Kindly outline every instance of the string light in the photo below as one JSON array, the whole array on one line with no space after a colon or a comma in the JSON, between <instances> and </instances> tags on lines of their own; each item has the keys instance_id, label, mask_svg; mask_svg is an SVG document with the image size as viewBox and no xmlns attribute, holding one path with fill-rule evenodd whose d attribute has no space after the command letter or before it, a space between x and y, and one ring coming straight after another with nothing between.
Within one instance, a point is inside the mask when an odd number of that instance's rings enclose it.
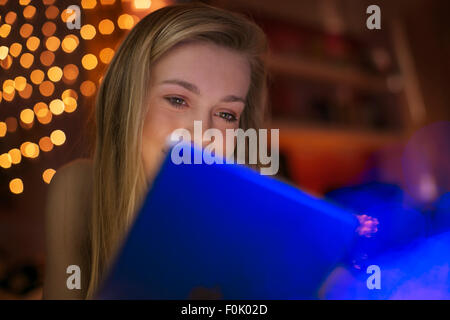
<instances>
[{"instance_id":1,"label":"string light","mask_svg":"<svg viewBox=\"0 0 450 320\"><path fill-rule=\"evenodd\" d=\"M5 38L8 36L11 30L11 25L8 24L4 24L0 26L0 37Z\"/></svg>"},{"instance_id":2,"label":"string light","mask_svg":"<svg viewBox=\"0 0 450 320\"><path fill-rule=\"evenodd\" d=\"M15 148L12 148L8 153L10 157L12 164L19 164L21 161L21 153L19 149Z\"/></svg>"},{"instance_id":3,"label":"string light","mask_svg":"<svg viewBox=\"0 0 450 320\"><path fill-rule=\"evenodd\" d=\"M55 99L50 102L49 107L50 111L55 115L59 115L63 113L64 111L64 104L62 100L58 99Z\"/></svg>"},{"instance_id":4,"label":"string light","mask_svg":"<svg viewBox=\"0 0 450 320\"><path fill-rule=\"evenodd\" d=\"M0 166L5 169L7 169L11 167L12 161L11 157L8 153L4 153L0 155Z\"/></svg>"},{"instance_id":5,"label":"string light","mask_svg":"<svg viewBox=\"0 0 450 320\"><path fill-rule=\"evenodd\" d=\"M9 48L5 46L0 46L0 60L4 60L7 56L9 52Z\"/></svg>"},{"instance_id":6,"label":"string light","mask_svg":"<svg viewBox=\"0 0 450 320\"><path fill-rule=\"evenodd\" d=\"M4 137L6 135L7 129L6 123L2 121L0 121L0 137Z\"/></svg>"},{"instance_id":7,"label":"string light","mask_svg":"<svg viewBox=\"0 0 450 320\"><path fill-rule=\"evenodd\" d=\"M98 62L97 57L93 54L87 54L85 55L84 55L81 61L83 66L86 70L91 70L93 69L97 66Z\"/></svg>"},{"instance_id":8,"label":"string light","mask_svg":"<svg viewBox=\"0 0 450 320\"><path fill-rule=\"evenodd\" d=\"M137 9L146 9L150 8L151 4L151 1L149 0L134 0L134 7Z\"/></svg>"},{"instance_id":9,"label":"string light","mask_svg":"<svg viewBox=\"0 0 450 320\"><path fill-rule=\"evenodd\" d=\"M64 132L61 130L55 130L51 133L50 137L51 141L54 145L58 146L62 145L66 141L66 137Z\"/></svg>"},{"instance_id":10,"label":"string light","mask_svg":"<svg viewBox=\"0 0 450 320\"><path fill-rule=\"evenodd\" d=\"M56 6L52 5L48 7L45 12L45 17L46 15L47 19L55 19L57 18L59 13L59 10Z\"/></svg>"},{"instance_id":11,"label":"string light","mask_svg":"<svg viewBox=\"0 0 450 320\"><path fill-rule=\"evenodd\" d=\"M47 169L43 172L42 177L45 183L49 184L51 181L56 171L54 169L50 168L48 169Z\"/></svg>"},{"instance_id":12,"label":"string light","mask_svg":"<svg viewBox=\"0 0 450 320\"><path fill-rule=\"evenodd\" d=\"M95 37L96 33L96 30L94 26L89 24L85 24L87 25L82 26L80 30L80 34L83 39L87 40L91 40Z\"/></svg>"},{"instance_id":13,"label":"string light","mask_svg":"<svg viewBox=\"0 0 450 320\"><path fill-rule=\"evenodd\" d=\"M18 57L20 54L22 50L22 45L19 43L13 43L10 47L10 54L14 57Z\"/></svg>"},{"instance_id":14,"label":"string light","mask_svg":"<svg viewBox=\"0 0 450 320\"><path fill-rule=\"evenodd\" d=\"M50 138L46 136L43 136L39 141L39 145L40 149L44 152L50 152L53 148L54 146Z\"/></svg>"},{"instance_id":15,"label":"string light","mask_svg":"<svg viewBox=\"0 0 450 320\"><path fill-rule=\"evenodd\" d=\"M19 194L23 192L24 188L24 186L22 180L19 178L14 178L16 179L12 179L9 184L10 191L14 194Z\"/></svg>"},{"instance_id":16,"label":"string light","mask_svg":"<svg viewBox=\"0 0 450 320\"><path fill-rule=\"evenodd\" d=\"M20 116L21 121L26 124L32 124L34 120L34 114L33 110L29 109L25 109L21 111Z\"/></svg>"},{"instance_id":17,"label":"string light","mask_svg":"<svg viewBox=\"0 0 450 320\"><path fill-rule=\"evenodd\" d=\"M85 9L92 9L96 7L97 3L97 1L95 0L82 0L81 3L82 8Z\"/></svg>"},{"instance_id":18,"label":"string light","mask_svg":"<svg viewBox=\"0 0 450 320\"><path fill-rule=\"evenodd\" d=\"M114 30L114 24L111 20L107 19L103 19L105 20L100 21L98 28L100 33L106 35L110 35Z\"/></svg>"},{"instance_id":19,"label":"string light","mask_svg":"<svg viewBox=\"0 0 450 320\"><path fill-rule=\"evenodd\" d=\"M37 70L33 70L30 75L30 80L36 85L37 85L41 84L44 79L45 74L44 73L42 70L36 69Z\"/></svg>"},{"instance_id":20,"label":"string light","mask_svg":"<svg viewBox=\"0 0 450 320\"><path fill-rule=\"evenodd\" d=\"M153 5L151 0L81 0L80 4L87 14L92 14L92 19L86 19L87 23L81 26L81 30L70 30L61 26L70 18L67 9L55 4L55 0L42 0L38 2L27 0L18 0L20 8L0 16L0 38L8 39L0 47L0 67L4 70L12 70L1 74L0 90L0 101L11 102L18 98L27 99L33 97L34 101L26 106L22 105L22 99L16 116L9 116L5 119L0 119L0 139L23 128L29 130L35 125L51 125L54 116L59 117L64 113L71 114L83 105L79 100L79 94L84 100L94 96L101 81L105 65L111 63L118 40L141 19L132 12L120 12L108 10L104 16L98 14L103 7L128 8L125 10L148 9ZM0 154L0 166L4 169L8 169L13 165L25 165L21 158L38 159L41 152L50 154L54 149L66 143L66 133L60 129L55 130L51 128L46 135L26 141L15 142L17 147L9 147L9 151ZM21 194L25 187L21 177L10 180L9 187L11 193ZM52 167L42 171L42 178L45 183L50 183L55 171ZM84 53L78 58L76 54L79 50L81 40L91 53ZM154 2L168 4L169 0L158 0ZM9 1L0 0L0 6L4 6ZM91 48L88 43L95 39L95 44ZM54 65L59 61L67 61L61 65ZM21 136L16 134L11 136L13 140ZM63 60L59 60L59 55L65 55ZM13 74L18 70L23 74ZM61 92L61 97L55 96ZM126 5L118 2L130 3ZM36 21L42 21L39 25Z\"/></svg>"}]
</instances>

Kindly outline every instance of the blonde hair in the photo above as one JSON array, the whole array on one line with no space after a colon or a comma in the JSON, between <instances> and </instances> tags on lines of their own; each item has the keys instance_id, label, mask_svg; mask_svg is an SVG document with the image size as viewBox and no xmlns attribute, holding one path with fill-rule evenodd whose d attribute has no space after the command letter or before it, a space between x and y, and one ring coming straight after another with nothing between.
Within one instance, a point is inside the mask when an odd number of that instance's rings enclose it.
<instances>
[{"instance_id":1,"label":"blonde hair","mask_svg":"<svg viewBox=\"0 0 450 320\"><path fill-rule=\"evenodd\" d=\"M94 177L93 208L90 233L91 241L90 281L86 298L93 298L96 291L113 257L121 243L147 190L141 157L141 141L144 116L144 101L146 101L152 64L176 44L186 41L205 41L231 49L246 55L251 67L251 82L247 97L247 102L239 123L241 129L256 128L261 126L265 113L267 101L267 81L266 68L263 59L268 49L265 34L256 24L244 16L200 3L190 3L165 7L151 13L144 18L131 30L118 49L101 83L96 100L96 143L94 155Z\"/></svg>"}]
</instances>

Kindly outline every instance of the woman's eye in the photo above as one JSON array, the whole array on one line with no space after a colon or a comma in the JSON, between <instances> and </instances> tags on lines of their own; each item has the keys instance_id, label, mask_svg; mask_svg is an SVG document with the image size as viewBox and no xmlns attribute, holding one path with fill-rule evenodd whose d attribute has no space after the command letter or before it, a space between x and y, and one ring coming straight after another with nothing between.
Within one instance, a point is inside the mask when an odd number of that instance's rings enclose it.
<instances>
[{"instance_id":1,"label":"woman's eye","mask_svg":"<svg viewBox=\"0 0 450 320\"><path fill-rule=\"evenodd\" d=\"M237 121L237 120L236 116L230 113L226 112L217 112L216 115L222 118L226 121L229 122L233 122Z\"/></svg>"},{"instance_id":2,"label":"woman's eye","mask_svg":"<svg viewBox=\"0 0 450 320\"><path fill-rule=\"evenodd\" d=\"M173 106L177 108L181 108L187 105L184 99L177 97L166 97L165 99Z\"/></svg>"}]
</instances>

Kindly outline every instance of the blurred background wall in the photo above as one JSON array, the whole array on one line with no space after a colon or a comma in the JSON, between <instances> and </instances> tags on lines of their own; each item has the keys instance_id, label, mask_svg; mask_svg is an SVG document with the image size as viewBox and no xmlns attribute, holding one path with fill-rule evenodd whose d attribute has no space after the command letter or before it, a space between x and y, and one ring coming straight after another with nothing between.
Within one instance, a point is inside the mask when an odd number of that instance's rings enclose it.
<instances>
[{"instance_id":1,"label":"blurred background wall","mask_svg":"<svg viewBox=\"0 0 450 320\"><path fill-rule=\"evenodd\" d=\"M266 32L270 43L271 53L267 60L270 72L270 116L266 126L280 129L281 173L284 179L314 194L322 195L337 188L376 181L401 185L405 183L402 161L404 146L417 130L439 121L450 121L450 92L448 77L450 70L450 24L447 17L450 10L450 2L443 0L415 0L375 1L357 0L211 0L204 2L246 14L254 19ZM45 0L0 0L0 298L39 298L44 264L44 212L47 187L55 171L66 163L76 158L89 156L93 146L91 121L95 95L103 74L119 43L131 28L146 14L163 6L182 1L160 0L85 0L81 1ZM366 7L376 3L381 9L381 30L369 30L366 26ZM81 29L69 29L66 24L68 18L67 7L74 4L81 8ZM448 148L440 156L447 168L437 167L435 172L441 172L441 183L448 183Z\"/></svg>"}]
</instances>

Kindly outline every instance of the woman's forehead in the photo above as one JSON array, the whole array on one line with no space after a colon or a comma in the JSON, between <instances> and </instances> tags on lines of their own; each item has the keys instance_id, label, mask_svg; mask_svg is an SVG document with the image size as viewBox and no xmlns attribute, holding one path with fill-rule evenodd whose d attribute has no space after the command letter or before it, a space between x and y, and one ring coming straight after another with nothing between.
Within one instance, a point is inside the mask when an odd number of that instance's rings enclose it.
<instances>
[{"instance_id":1,"label":"woman's forehead","mask_svg":"<svg viewBox=\"0 0 450 320\"><path fill-rule=\"evenodd\" d=\"M242 94L242 90L246 91L250 83L250 68L248 60L244 54L224 47L213 44L201 42L189 42L171 49L154 64L152 68L152 84L157 84L169 80L181 80L193 83L201 89L210 91L219 87L224 89L238 91Z\"/></svg>"}]
</instances>

